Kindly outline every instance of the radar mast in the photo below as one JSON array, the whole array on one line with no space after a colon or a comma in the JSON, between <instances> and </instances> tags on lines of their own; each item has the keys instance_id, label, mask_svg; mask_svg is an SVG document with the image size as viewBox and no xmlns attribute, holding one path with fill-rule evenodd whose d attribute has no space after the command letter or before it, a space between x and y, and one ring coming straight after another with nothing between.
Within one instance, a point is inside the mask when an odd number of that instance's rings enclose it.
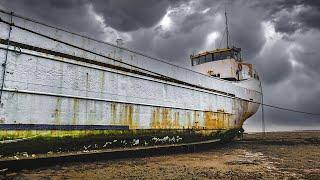
<instances>
[{"instance_id":1,"label":"radar mast","mask_svg":"<svg viewBox=\"0 0 320 180\"><path fill-rule=\"evenodd\" d=\"M226 43L228 49L229 47L229 36L228 25L228 21L226 7L225 9L225 24L226 28L225 26L226 36Z\"/></svg>"}]
</instances>

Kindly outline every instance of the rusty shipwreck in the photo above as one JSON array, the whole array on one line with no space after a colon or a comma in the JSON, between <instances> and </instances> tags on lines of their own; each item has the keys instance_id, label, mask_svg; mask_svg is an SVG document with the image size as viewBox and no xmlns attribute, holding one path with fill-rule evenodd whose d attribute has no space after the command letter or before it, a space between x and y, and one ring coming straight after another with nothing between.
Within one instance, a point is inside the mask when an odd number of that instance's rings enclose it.
<instances>
[{"instance_id":1,"label":"rusty shipwreck","mask_svg":"<svg viewBox=\"0 0 320 180\"><path fill-rule=\"evenodd\" d=\"M241 49L233 47L213 50L191 55L191 69L183 68L169 63L120 46L96 40L41 23L6 11L0 11L0 50L1 72L0 141L40 139L48 139L57 138L62 141L73 141L79 138L103 137L103 143L97 142L97 146L107 146L106 141L114 144L149 145L168 141L176 143L216 138L225 139L234 137L245 121L258 110L261 97L261 88L258 74L253 68L251 64L245 62L241 56Z\"/></svg>"}]
</instances>

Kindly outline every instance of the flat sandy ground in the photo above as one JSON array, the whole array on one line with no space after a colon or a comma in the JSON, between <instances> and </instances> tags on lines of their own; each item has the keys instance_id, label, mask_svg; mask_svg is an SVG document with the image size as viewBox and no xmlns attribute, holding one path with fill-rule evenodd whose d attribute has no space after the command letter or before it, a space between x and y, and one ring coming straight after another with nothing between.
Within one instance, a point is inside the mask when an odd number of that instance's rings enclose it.
<instances>
[{"instance_id":1,"label":"flat sandy ground","mask_svg":"<svg viewBox=\"0 0 320 180\"><path fill-rule=\"evenodd\" d=\"M320 131L311 131L307 132L295 132L267 133L266 139L261 139L261 134L245 134L244 140L232 142L227 144L214 146L210 149L205 151L199 151L182 154L175 154L150 157L102 161L92 163L76 163L65 165L59 165L43 169L31 170L25 170L20 172L8 174L1 178L12 179L113 179L320 179Z\"/></svg>"}]
</instances>

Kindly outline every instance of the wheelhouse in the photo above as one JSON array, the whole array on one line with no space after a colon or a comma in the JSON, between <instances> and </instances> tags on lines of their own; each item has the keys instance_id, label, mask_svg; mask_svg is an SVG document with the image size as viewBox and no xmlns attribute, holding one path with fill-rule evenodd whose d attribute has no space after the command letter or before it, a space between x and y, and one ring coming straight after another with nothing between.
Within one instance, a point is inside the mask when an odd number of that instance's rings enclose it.
<instances>
[{"instance_id":1,"label":"wheelhouse","mask_svg":"<svg viewBox=\"0 0 320 180\"><path fill-rule=\"evenodd\" d=\"M227 59L234 59L239 62L243 61L242 60L241 55L241 48L240 48L232 47L234 48L217 49L213 51L209 51L202 53L190 56L192 66L198 65L209 62L222 60Z\"/></svg>"}]
</instances>

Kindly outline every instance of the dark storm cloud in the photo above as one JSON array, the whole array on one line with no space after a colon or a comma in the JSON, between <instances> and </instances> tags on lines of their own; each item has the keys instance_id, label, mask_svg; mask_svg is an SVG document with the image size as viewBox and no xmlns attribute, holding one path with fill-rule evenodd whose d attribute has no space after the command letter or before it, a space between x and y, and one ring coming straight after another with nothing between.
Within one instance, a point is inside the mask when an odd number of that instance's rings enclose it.
<instances>
[{"instance_id":1,"label":"dark storm cloud","mask_svg":"<svg viewBox=\"0 0 320 180\"><path fill-rule=\"evenodd\" d=\"M292 67L290 62L289 61L289 56L286 51L285 47L289 47L287 43L279 42L269 47L266 47L262 53L257 56L254 60L255 60L256 68L261 75L261 77L266 84L271 84L280 82L287 78L290 74L292 70Z\"/></svg>"},{"instance_id":2,"label":"dark storm cloud","mask_svg":"<svg viewBox=\"0 0 320 180\"><path fill-rule=\"evenodd\" d=\"M176 6L172 7L170 12L168 15L172 22L171 28L167 29L161 25L158 24L156 27L149 29L134 32L132 37L135 38L127 45L136 49L146 52L149 54L166 59L169 61L174 62L183 66L189 66L190 64L189 57L191 53L203 50L203 45L206 40L206 36L213 31L217 29L214 25L213 18L214 13L205 13L200 12L206 8L200 6L198 7L193 6L194 4L190 1L183 4L176 4ZM192 12L187 12L186 5L193 8Z\"/></svg>"},{"instance_id":3,"label":"dark storm cloud","mask_svg":"<svg viewBox=\"0 0 320 180\"><path fill-rule=\"evenodd\" d=\"M297 17L298 20L305 25L312 28L320 29L320 22L316 20L320 18L320 6L318 3L317 6L307 6Z\"/></svg>"},{"instance_id":4,"label":"dark storm cloud","mask_svg":"<svg viewBox=\"0 0 320 180\"><path fill-rule=\"evenodd\" d=\"M233 41L235 46L243 47L243 54L245 59L249 61L252 59L260 52L266 41L263 30L261 22L262 16L257 12L253 9L251 9L251 4L244 4L240 1L236 1L229 9L230 19L230 29L231 37ZM242 4L242 8L239 8L241 4Z\"/></svg>"},{"instance_id":5,"label":"dark storm cloud","mask_svg":"<svg viewBox=\"0 0 320 180\"><path fill-rule=\"evenodd\" d=\"M174 6L178 5L181 1L177 1L163 0L162 1L156 0L147 0L149 1L141 0L93 0L92 3L96 11L103 16L106 21L106 23L117 30L122 31L131 31L136 30L140 28L146 28L154 26L166 13L168 8Z\"/></svg>"},{"instance_id":6,"label":"dark storm cloud","mask_svg":"<svg viewBox=\"0 0 320 180\"><path fill-rule=\"evenodd\" d=\"M88 11L89 5L86 1L82 0L30 0L26 1L16 0L5 0L0 3L6 10L15 12L18 14L28 17L53 25L62 27L80 33L98 38L102 37L103 33L99 25L89 13Z\"/></svg>"},{"instance_id":7,"label":"dark storm cloud","mask_svg":"<svg viewBox=\"0 0 320 180\"><path fill-rule=\"evenodd\" d=\"M303 63L303 65L305 68L305 73L311 76L318 75L316 76L320 76L320 60L319 62L320 53L318 49L315 47L319 46L319 43L311 43L314 44L313 46L309 44L304 44L305 49L301 50L299 49L294 52L295 58L301 63ZM313 42L315 41L319 41L320 39L318 36ZM312 72L316 73L317 74L312 74ZM306 42L309 43L311 42Z\"/></svg>"},{"instance_id":8,"label":"dark storm cloud","mask_svg":"<svg viewBox=\"0 0 320 180\"><path fill-rule=\"evenodd\" d=\"M302 74L309 78L310 84L305 87L310 87L311 89L315 89L311 86L311 82L313 84L318 84L314 82L319 82L320 80L320 63L319 59L320 55L320 51L316 48L320 46L320 31L315 30L311 30L311 31L306 32L302 35L295 37L297 45L298 46L292 49L292 53L293 57L298 64L299 64L299 68L297 72L296 73ZM300 81L300 84L305 84L306 79L305 81ZM320 87L317 88L320 89Z\"/></svg>"},{"instance_id":9,"label":"dark storm cloud","mask_svg":"<svg viewBox=\"0 0 320 180\"><path fill-rule=\"evenodd\" d=\"M92 15L89 14L88 9L90 5L97 14L103 17L107 25L119 31L132 31L141 28L146 28L154 26L166 13L168 8L177 6L182 3L188 0L147 0L149 1L141 0L135 0L133 4L131 0L93 0L89 1L81 0L32 0L28 1L12 0L4 0L1 4L8 10L18 12L23 15L66 28L71 28L71 30L95 36L100 38L103 33L101 28Z\"/></svg>"},{"instance_id":10,"label":"dark storm cloud","mask_svg":"<svg viewBox=\"0 0 320 180\"><path fill-rule=\"evenodd\" d=\"M193 12L189 13L184 12L187 11L182 8L178 11L171 12L169 15L173 22L174 27L166 31L160 26L156 27L154 32L145 31L135 33L133 42L128 42L130 46L140 50L144 50L149 53L169 60L189 63L188 57L191 53L211 49L205 49L203 45L206 41L207 35L214 31L218 32L222 35L225 27L224 16L224 5L223 1L214 1L204 0L199 4L193 4L198 1L191 1L189 5L193 8ZM262 15L257 15L257 12L251 9L250 3L240 6L242 2L237 1L231 3L228 9L230 18L229 26L231 39L230 45L233 45L243 47L243 54L246 59L250 61L258 54L265 43L265 39L261 23ZM148 41L149 46L147 50L139 46L145 47L146 42L144 36L152 37ZM224 19L217 23L215 19L219 14ZM201 12L209 7L211 9L206 13ZM222 47L225 47L225 36L222 42ZM220 38L216 42L216 49L221 40ZM149 33L154 35L145 35Z\"/></svg>"},{"instance_id":11,"label":"dark storm cloud","mask_svg":"<svg viewBox=\"0 0 320 180\"><path fill-rule=\"evenodd\" d=\"M289 15L282 15L284 16L280 16L277 20L274 20L275 24L275 30L278 32L285 32L289 34L291 34L298 30L300 27L301 29L301 25L293 20L294 18Z\"/></svg>"},{"instance_id":12,"label":"dark storm cloud","mask_svg":"<svg viewBox=\"0 0 320 180\"><path fill-rule=\"evenodd\" d=\"M276 0L272 1L268 1L256 4L256 6L266 10L269 12L266 17L266 19L272 19L275 24L276 31L283 33L291 34L297 31L304 31L311 28L320 29L320 21L315 20L320 18L320 2L311 0Z\"/></svg>"},{"instance_id":13,"label":"dark storm cloud","mask_svg":"<svg viewBox=\"0 0 320 180\"><path fill-rule=\"evenodd\" d=\"M184 33L190 33L192 31L205 23L208 23L209 21L209 19L204 14L197 12L191 14L186 16L182 22L180 27L180 31Z\"/></svg>"}]
</instances>

